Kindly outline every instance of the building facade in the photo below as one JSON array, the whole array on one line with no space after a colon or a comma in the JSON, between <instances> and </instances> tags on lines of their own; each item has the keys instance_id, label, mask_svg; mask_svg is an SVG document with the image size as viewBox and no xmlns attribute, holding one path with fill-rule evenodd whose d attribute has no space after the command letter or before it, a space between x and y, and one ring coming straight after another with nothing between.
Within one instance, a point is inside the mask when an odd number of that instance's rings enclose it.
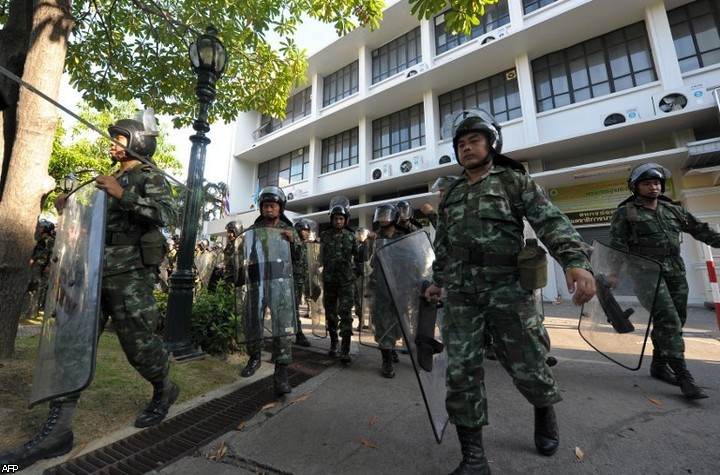
<instances>
[{"instance_id":1,"label":"building facade","mask_svg":"<svg viewBox=\"0 0 720 475\"><path fill-rule=\"evenodd\" d=\"M278 185L287 193L289 212L326 223L330 198L343 194L351 201L352 225L371 228L373 212L379 204L406 199L418 210L423 203L438 204L438 197L428 190L438 176L460 174L444 119L463 109L482 108L492 113L503 127L504 153L523 163L589 243L594 239L607 243L611 211L629 194L625 183L631 167L644 162L658 162L673 172L667 193L701 219L718 228L720 221L720 130L717 95L720 84L720 0L503 0L487 8L480 25L469 36L447 33L443 13L422 22L411 16L408 2L401 0L387 7L380 30L357 29L310 57L306 84L292 94L282 121L252 111L239 117L230 177L231 209L240 211L239 215L209 224L209 232L222 232L225 221L237 219L247 226L257 215L255 196L264 185ZM712 300L702 246L688 235L683 242L693 305ZM545 293L546 299L568 298L561 271L555 267Z\"/></svg>"}]
</instances>

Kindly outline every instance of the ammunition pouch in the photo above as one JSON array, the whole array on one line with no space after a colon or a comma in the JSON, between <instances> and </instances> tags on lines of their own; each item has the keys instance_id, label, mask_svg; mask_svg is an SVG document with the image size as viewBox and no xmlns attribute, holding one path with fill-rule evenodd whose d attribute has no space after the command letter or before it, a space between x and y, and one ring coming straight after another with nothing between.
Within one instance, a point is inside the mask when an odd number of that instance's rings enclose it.
<instances>
[{"instance_id":1,"label":"ammunition pouch","mask_svg":"<svg viewBox=\"0 0 720 475\"><path fill-rule=\"evenodd\" d=\"M157 228L142 234L139 239L142 261L145 266L159 266L163 261L169 251L169 247L165 238Z\"/></svg>"},{"instance_id":2,"label":"ammunition pouch","mask_svg":"<svg viewBox=\"0 0 720 475\"><path fill-rule=\"evenodd\" d=\"M525 246L520 252L517 257L518 276L520 285L524 290L531 291L547 286L547 269L548 265L547 254L545 250L537 245L537 239L528 239Z\"/></svg>"}]
</instances>

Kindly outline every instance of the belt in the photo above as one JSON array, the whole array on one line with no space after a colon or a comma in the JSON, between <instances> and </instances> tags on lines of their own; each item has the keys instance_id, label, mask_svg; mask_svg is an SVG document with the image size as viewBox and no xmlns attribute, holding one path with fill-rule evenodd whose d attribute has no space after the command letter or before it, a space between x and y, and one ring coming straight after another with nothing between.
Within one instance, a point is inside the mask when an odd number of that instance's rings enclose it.
<instances>
[{"instance_id":1,"label":"belt","mask_svg":"<svg viewBox=\"0 0 720 475\"><path fill-rule=\"evenodd\" d=\"M285 262L267 261L266 262L253 264L248 265L247 270L248 281L251 283L256 283L264 281L277 280L283 278L287 278L288 276L286 272L286 266Z\"/></svg>"},{"instance_id":2,"label":"belt","mask_svg":"<svg viewBox=\"0 0 720 475\"><path fill-rule=\"evenodd\" d=\"M463 248L452 248L449 254L452 257L467 263L479 266L517 266L517 254L489 253Z\"/></svg>"},{"instance_id":3,"label":"belt","mask_svg":"<svg viewBox=\"0 0 720 475\"><path fill-rule=\"evenodd\" d=\"M140 242L141 234L130 234L118 232L106 232L105 237L105 244L108 246L131 245L138 245Z\"/></svg>"}]
</instances>

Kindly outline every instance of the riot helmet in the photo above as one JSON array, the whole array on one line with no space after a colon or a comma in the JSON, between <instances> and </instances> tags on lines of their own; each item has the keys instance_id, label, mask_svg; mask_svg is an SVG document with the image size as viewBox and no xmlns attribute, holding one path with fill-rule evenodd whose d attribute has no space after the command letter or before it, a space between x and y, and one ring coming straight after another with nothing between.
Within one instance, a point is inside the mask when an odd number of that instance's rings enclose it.
<instances>
[{"instance_id":1,"label":"riot helmet","mask_svg":"<svg viewBox=\"0 0 720 475\"><path fill-rule=\"evenodd\" d=\"M397 222L399 214L398 209L395 205L391 204L382 204L376 208L373 218L373 223L379 225L383 222L394 224Z\"/></svg>"},{"instance_id":2,"label":"riot helmet","mask_svg":"<svg viewBox=\"0 0 720 475\"><path fill-rule=\"evenodd\" d=\"M258 203L261 209L263 203L267 202L271 202L278 203L280 207L281 214L284 213L285 207L287 200L285 194L282 189L276 186L267 186L262 189L258 195Z\"/></svg>"},{"instance_id":3,"label":"riot helmet","mask_svg":"<svg viewBox=\"0 0 720 475\"><path fill-rule=\"evenodd\" d=\"M309 231L307 232L311 231L311 229L310 220L304 218L294 223L295 230L299 233L304 230Z\"/></svg>"},{"instance_id":4,"label":"riot helmet","mask_svg":"<svg viewBox=\"0 0 720 475\"><path fill-rule=\"evenodd\" d=\"M639 182L647 180L659 180L661 184L661 192L665 193L665 184L667 179L671 178L671 171L655 163L645 163L635 167L631 172L628 181L628 188L633 194L637 194L637 189L636 187Z\"/></svg>"},{"instance_id":5,"label":"riot helmet","mask_svg":"<svg viewBox=\"0 0 720 475\"><path fill-rule=\"evenodd\" d=\"M157 131L146 130L142 122L131 119L121 119L108 127L108 131L111 136L116 135L121 135L127 138L128 142L125 149L127 154L137 158L150 158L154 155L157 145Z\"/></svg>"},{"instance_id":6,"label":"riot helmet","mask_svg":"<svg viewBox=\"0 0 720 475\"><path fill-rule=\"evenodd\" d=\"M39 231L42 233L43 232L50 234L52 234L55 229L55 224L50 221L45 219L41 219L38 224Z\"/></svg>"},{"instance_id":7,"label":"riot helmet","mask_svg":"<svg viewBox=\"0 0 720 475\"><path fill-rule=\"evenodd\" d=\"M409 219L413 217L414 211L412 206L409 201L405 200L400 200L396 205L398 213L398 220L405 220Z\"/></svg>"},{"instance_id":8,"label":"riot helmet","mask_svg":"<svg viewBox=\"0 0 720 475\"><path fill-rule=\"evenodd\" d=\"M329 216L332 221L333 215L340 214L344 216L347 224L350 217L350 210L349 212L350 204L348 198L344 196L336 196L331 199L329 207Z\"/></svg>"},{"instance_id":9,"label":"riot helmet","mask_svg":"<svg viewBox=\"0 0 720 475\"><path fill-rule=\"evenodd\" d=\"M447 119L443 129L448 129L452 135L453 145L456 160L459 164L458 146L458 142L461 137L469 133L476 132L481 132L486 136L490 150L487 161L489 161L492 155L499 154L502 152L502 140L501 127L490 113L481 109L468 109L454 114Z\"/></svg>"},{"instance_id":10,"label":"riot helmet","mask_svg":"<svg viewBox=\"0 0 720 475\"><path fill-rule=\"evenodd\" d=\"M236 221L231 221L227 223L225 227L226 231L234 233L234 237L238 237L240 233L240 230L237 225Z\"/></svg>"}]
</instances>

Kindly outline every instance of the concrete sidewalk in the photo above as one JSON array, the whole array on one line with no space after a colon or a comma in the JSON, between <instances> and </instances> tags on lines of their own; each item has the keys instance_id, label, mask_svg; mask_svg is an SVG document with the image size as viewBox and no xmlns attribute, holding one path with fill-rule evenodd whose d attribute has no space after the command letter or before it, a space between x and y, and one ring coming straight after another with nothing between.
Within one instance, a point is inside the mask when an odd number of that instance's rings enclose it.
<instances>
[{"instance_id":1,"label":"concrete sidewalk","mask_svg":"<svg viewBox=\"0 0 720 475\"><path fill-rule=\"evenodd\" d=\"M720 473L720 334L714 312L700 307L691 308L686 331L688 366L711 398L694 402L686 400L677 388L648 377L648 359L636 373L619 367L590 348L577 333L578 308L569 304L545 306L546 322L559 363L554 369L565 400L557 406L562 446L552 458L537 455L533 442L533 411L497 362L486 361L486 380L491 424L484 431L485 448L493 473L570 474L680 474L713 474ZM212 473L216 475L235 473L352 474L440 474L452 472L462 457L453 425L448 427L442 445L435 441L408 355L401 355L394 380L381 377L379 351L359 345L351 365L334 367L295 388L287 399L260 413L239 430L228 433L201 449L199 455L184 458L162 470L163 474ZM328 340L312 339L313 347L326 352ZM251 380L271 373L273 365L265 364Z\"/></svg>"}]
</instances>

